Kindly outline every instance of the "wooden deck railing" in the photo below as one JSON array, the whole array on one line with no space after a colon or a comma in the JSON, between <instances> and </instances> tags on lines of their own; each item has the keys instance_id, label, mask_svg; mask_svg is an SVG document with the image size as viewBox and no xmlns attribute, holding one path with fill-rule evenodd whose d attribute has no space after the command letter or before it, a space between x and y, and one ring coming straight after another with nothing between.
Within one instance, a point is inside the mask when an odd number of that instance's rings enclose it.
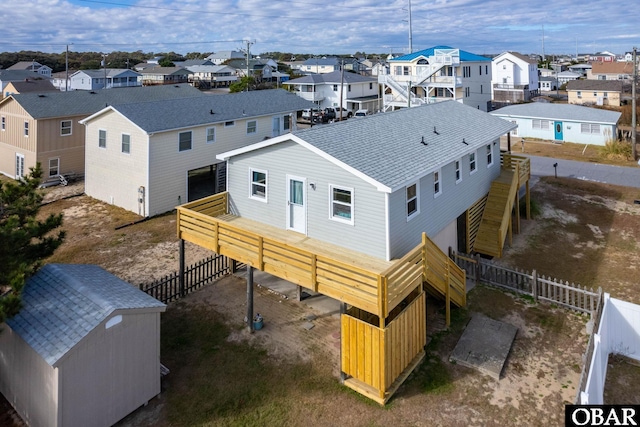
<instances>
[{"instance_id":1,"label":"wooden deck railing","mask_svg":"<svg viewBox=\"0 0 640 427\"><path fill-rule=\"evenodd\" d=\"M459 307L466 304L466 283L463 271L424 234L423 242L385 271L372 271L355 263L345 262L332 257L316 253L273 236L267 237L263 234L233 224L228 215L228 194L224 192L177 207L178 238L187 240L296 284L339 300L377 315L383 320L413 290L425 281L429 283L445 297L450 297Z\"/></svg>"},{"instance_id":2,"label":"wooden deck railing","mask_svg":"<svg viewBox=\"0 0 640 427\"><path fill-rule=\"evenodd\" d=\"M505 169L514 171L518 177L518 181L517 183L519 188L530 179L531 170L530 163L530 159L527 157L506 153L501 154L501 159L502 167Z\"/></svg>"}]
</instances>

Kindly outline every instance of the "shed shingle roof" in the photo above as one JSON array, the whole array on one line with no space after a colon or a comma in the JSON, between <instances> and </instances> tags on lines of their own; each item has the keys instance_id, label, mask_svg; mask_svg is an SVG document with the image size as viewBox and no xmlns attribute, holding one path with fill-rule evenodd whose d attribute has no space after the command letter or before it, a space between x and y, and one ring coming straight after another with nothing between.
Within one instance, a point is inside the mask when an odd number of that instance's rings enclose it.
<instances>
[{"instance_id":1,"label":"shed shingle roof","mask_svg":"<svg viewBox=\"0 0 640 427\"><path fill-rule=\"evenodd\" d=\"M78 343L113 313L120 310L142 310L146 312L160 312L165 310L165 305L120 279L98 266L92 265L50 264L40 269L36 274L27 281L22 294L23 307L17 315L5 322L16 333L49 364L53 366Z\"/></svg>"}]
</instances>

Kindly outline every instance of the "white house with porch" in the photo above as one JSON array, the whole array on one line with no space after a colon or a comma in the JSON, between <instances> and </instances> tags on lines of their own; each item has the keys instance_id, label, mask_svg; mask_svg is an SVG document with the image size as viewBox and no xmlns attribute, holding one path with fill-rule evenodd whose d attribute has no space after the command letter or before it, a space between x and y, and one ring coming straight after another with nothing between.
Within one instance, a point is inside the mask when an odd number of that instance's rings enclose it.
<instances>
[{"instance_id":1,"label":"white house with porch","mask_svg":"<svg viewBox=\"0 0 640 427\"><path fill-rule=\"evenodd\" d=\"M306 100L314 102L320 108L341 106L350 111L354 112L360 109L367 109L373 112L381 109L381 100L379 94L379 86L376 79L349 72L334 71L329 73L312 74L282 83L292 88L297 95Z\"/></svg>"},{"instance_id":2,"label":"white house with porch","mask_svg":"<svg viewBox=\"0 0 640 427\"><path fill-rule=\"evenodd\" d=\"M378 81L383 87L384 112L405 107L413 107L448 100L454 100L487 112L491 97L491 59L489 58L446 46L436 46L431 48L394 58L389 60L389 74L378 75Z\"/></svg>"},{"instance_id":3,"label":"white house with porch","mask_svg":"<svg viewBox=\"0 0 640 427\"><path fill-rule=\"evenodd\" d=\"M525 102L530 100L538 94L538 80L537 61L529 57L516 52L505 52L492 59L492 97L493 101L503 103L512 103Z\"/></svg>"}]
</instances>

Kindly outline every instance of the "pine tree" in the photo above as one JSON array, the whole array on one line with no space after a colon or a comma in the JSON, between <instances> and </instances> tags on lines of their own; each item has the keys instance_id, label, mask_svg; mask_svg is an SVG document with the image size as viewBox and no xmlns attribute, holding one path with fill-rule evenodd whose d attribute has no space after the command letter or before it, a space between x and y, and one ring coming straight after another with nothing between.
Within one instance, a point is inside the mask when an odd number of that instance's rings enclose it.
<instances>
[{"instance_id":1,"label":"pine tree","mask_svg":"<svg viewBox=\"0 0 640 427\"><path fill-rule=\"evenodd\" d=\"M19 181L0 181L0 295L0 322L14 315L21 309L21 292L27 279L37 271L42 260L50 256L63 242L65 234L60 228L63 220L62 214L51 214L42 220L37 218L41 205L42 195L38 188L43 174L39 162L35 167L30 169L30 174Z\"/></svg>"}]
</instances>

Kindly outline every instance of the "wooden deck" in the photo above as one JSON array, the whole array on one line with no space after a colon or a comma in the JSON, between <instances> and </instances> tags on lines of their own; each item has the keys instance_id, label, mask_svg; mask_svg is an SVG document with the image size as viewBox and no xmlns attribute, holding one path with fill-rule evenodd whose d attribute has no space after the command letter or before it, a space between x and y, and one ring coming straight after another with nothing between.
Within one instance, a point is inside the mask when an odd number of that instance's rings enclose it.
<instances>
[{"instance_id":1,"label":"wooden deck","mask_svg":"<svg viewBox=\"0 0 640 427\"><path fill-rule=\"evenodd\" d=\"M512 213L514 205L516 206L516 230L519 230L519 214L518 210L519 202L518 190L522 185L526 185L526 198L527 218L530 217L529 183L530 175L530 159L505 153L502 157L502 165L501 174L493 181L483 210L482 217L473 245L473 251L492 256L501 257L507 233L511 234L513 228L512 221Z\"/></svg>"},{"instance_id":2,"label":"wooden deck","mask_svg":"<svg viewBox=\"0 0 640 427\"><path fill-rule=\"evenodd\" d=\"M207 248L253 267L379 316L381 325L393 309L412 291L426 282L447 300L459 306L466 306L466 286L464 272L425 235L422 243L399 260L387 261L302 235L229 214L227 193L222 193L179 206L177 220L178 237Z\"/></svg>"}]
</instances>

